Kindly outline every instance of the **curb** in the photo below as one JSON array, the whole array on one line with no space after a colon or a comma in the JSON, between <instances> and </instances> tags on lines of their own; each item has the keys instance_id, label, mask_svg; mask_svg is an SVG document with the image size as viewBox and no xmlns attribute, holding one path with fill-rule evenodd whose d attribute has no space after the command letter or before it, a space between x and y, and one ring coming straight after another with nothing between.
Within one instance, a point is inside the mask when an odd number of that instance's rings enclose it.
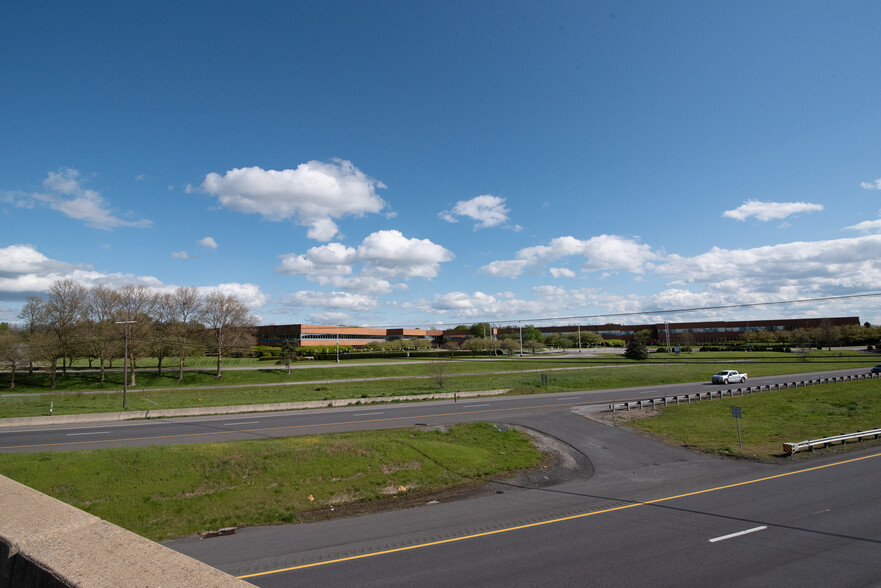
<instances>
[{"instance_id":1,"label":"curb","mask_svg":"<svg viewBox=\"0 0 881 588\"><path fill-rule=\"evenodd\" d=\"M371 404L413 401L441 400L506 394L510 389L491 390L451 393L437 393L425 395L416 395L311 401L249 405L210 407L200 407L107 413L103 413L7 418L0 419L0 429L9 427L57 425L124 421L154 418L184 417L292 410L298 410Z\"/></svg>"}]
</instances>

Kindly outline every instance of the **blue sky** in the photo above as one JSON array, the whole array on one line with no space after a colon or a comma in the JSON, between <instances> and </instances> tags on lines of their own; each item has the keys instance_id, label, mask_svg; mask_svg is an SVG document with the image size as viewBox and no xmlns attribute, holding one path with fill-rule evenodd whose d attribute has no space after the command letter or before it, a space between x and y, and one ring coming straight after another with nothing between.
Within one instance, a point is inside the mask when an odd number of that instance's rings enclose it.
<instances>
[{"instance_id":1,"label":"blue sky","mask_svg":"<svg viewBox=\"0 0 881 588\"><path fill-rule=\"evenodd\" d=\"M881 297L659 315L654 312L881 292L881 2L703 2L658 2L109 2L6 2L0 10L0 321L15 319L26 296L44 293L54 279L71 277L88 284L144 283L161 290L185 285L237 293L263 324L292 322L426 327L443 324L636 314L562 321L588 323L854 315L881 324Z\"/></svg>"}]
</instances>

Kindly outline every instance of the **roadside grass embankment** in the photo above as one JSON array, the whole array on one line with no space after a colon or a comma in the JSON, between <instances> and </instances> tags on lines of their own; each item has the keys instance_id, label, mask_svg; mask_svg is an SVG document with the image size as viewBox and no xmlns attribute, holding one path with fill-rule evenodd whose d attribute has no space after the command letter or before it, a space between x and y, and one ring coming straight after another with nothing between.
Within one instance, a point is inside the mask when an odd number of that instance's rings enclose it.
<instances>
[{"instance_id":1,"label":"roadside grass embankment","mask_svg":"<svg viewBox=\"0 0 881 588\"><path fill-rule=\"evenodd\" d=\"M669 443L708 453L765 460L773 460L787 457L783 449L783 442L795 442L860 431L881 428L881 380L860 380L775 391L708 402L674 405L658 409L659 415L645 418L633 417L626 425L650 434ZM738 441L737 424L731 410L732 405L741 407L740 431L743 445L741 450ZM842 445L835 445L821 452L839 451ZM787 459L803 459L809 454L795 454ZM881 444L881 441L863 441L862 445Z\"/></svg>"},{"instance_id":2,"label":"roadside grass embankment","mask_svg":"<svg viewBox=\"0 0 881 588\"><path fill-rule=\"evenodd\" d=\"M722 366L733 366L749 372L751 377L832 370L874 365L879 357L851 351L831 352L812 352L804 362L791 354L693 353L676 358L664 357L664 361L635 362L618 357L558 357L554 358L445 361L446 373L440 379L431 373L434 363L415 364L343 365L333 367L296 369L289 376L286 369L229 370L219 379L207 371L185 371L184 383L177 383L177 374L167 371L161 377L153 372L137 372L137 387L128 391L126 405L129 410L142 410L242 405L385 397L451 392L510 389L512 394L548 393L704 381ZM49 394L48 375L41 373L16 375L15 395L0 394L0 418L37 416L60 415L117 412L122 410L122 373L108 371L105 384L98 383L98 373L71 370L66 377L59 375L57 391ZM541 384L541 372L549 375L547 384ZM0 386L8 379L8 374L0 374Z\"/></svg>"},{"instance_id":3,"label":"roadside grass embankment","mask_svg":"<svg viewBox=\"0 0 881 588\"><path fill-rule=\"evenodd\" d=\"M486 483L491 477L539 465L543 457L525 434L512 430L502 432L490 424L455 425L448 430L400 429L207 444L0 455L1 474L152 540L159 541L223 528L303 522L340 514L423 503L440 492L460 491Z\"/></svg>"}]
</instances>

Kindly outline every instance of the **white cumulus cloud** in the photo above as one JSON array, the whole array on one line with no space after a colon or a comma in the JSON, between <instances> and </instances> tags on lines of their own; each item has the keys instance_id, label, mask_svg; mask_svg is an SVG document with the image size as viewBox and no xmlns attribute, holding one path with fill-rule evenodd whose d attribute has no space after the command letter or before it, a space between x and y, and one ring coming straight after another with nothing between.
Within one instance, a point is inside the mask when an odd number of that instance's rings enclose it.
<instances>
[{"instance_id":1,"label":"white cumulus cloud","mask_svg":"<svg viewBox=\"0 0 881 588\"><path fill-rule=\"evenodd\" d=\"M453 253L442 246L427 239L407 238L398 230L381 230L373 233L364 239L357 251L358 258L366 264L365 271L368 275L375 273L385 277L411 277L434 278L439 271L441 263L451 261L454 257Z\"/></svg>"},{"instance_id":2,"label":"white cumulus cloud","mask_svg":"<svg viewBox=\"0 0 881 588\"><path fill-rule=\"evenodd\" d=\"M556 278L572 278L576 276L575 272L570 269L566 268L550 268L549 270L552 276Z\"/></svg>"},{"instance_id":3,"label":"white cumulus cloud","mask_svg":"<svg viewBox=\"0 0 881 588\"><path fill-rule=\"evenodd\" d=\"M872 182L861 182L861 187L868 190L881 190L881 177Z\"/></svg>"},{"instance_id":4,"label":"white cumulus cloud","mask_svg":"<svg viewBox=\"0 0 881 588\"><path fill-rule=\"evenodd\" d=\"M296 169L266 170L259 167L234 168L222 174L208 173L200 187L203 191L217 197L222 206L238 212L259 214L268 220L277 221L291 219L308 228L307 237L321 241L329 241L339 232L335 220L348 216L360 217L368 213L379 213L387 204L375 193L383 184L369 177L347 160L335 160L331 162L312 161L300 164Z\"/></svg>"},{"instance_id":5,"label":"white cumulus cloud","mask_svg":"<svg viewBox=\"0 0 881 588\"><path fill-rule=\"evenodd\" d=\"M110 230L121 227L146 228L152 226L152 220L142 219L133 221L120 218L111 212L102 196L94 190L85 189L82 185L79 172L69 168L63 168L56 172L50 172L43 183L50 193L31 193L31 198L42 203L52 209L60 212L71 218L84 221L86 225L97 229Z\"/></svg>"},{"instance_id":6,"label":"white cumulus cloud","mask_svg":"<svg viewBox=\"0 0 881 588\"><path fill-rule=\"evenodd\" d=\"M206 295L212 292L219 292L223 294L234 296L247 307L251 310L265 306L270 299L270 296L262 292L258 284L244 283L230 282L232 283L221 283L216 285L199 287L197 289L202 296Z\"/></svg>"},{"instance_id":7,"label":"white cumulus cloud","mask_svg":"<svg viewBox=\"0 0 881 588\"><path fill-rule=\"evenodd\" d=\"M819 204L800 202L764 202L751 199L735 209L725 211L722 216L742 221L750 217L754 217L758 220L763 221L768 221L778 219L782 219L797 213L821 211L825 208Z\"/></svg>"},{"instance_id":8,"label":"white cumulus cloud","mask_svg":"<svg viewBox=\"0 0 881 588\"><path fill-rule=\"evenodd\" d=\"M881 233L881 219L878 219L870 221L864 221L844 228L851 230L855 230L864 232L869 233L876 232Z\"/></svg>"},{"instance_id":9,"label":"white cumulus cloud","mask_svg":"<svg viewBox=\"0 0 881 588\"><path fill-rule=\"evenodd\" d=\"M810 242L794 242L748 249L731 250L714 247L706 253L691 257L671 255L655 269L658 273L673 279L672 285L703 283L708 291L736 291L742 299L755 292L783 292L785 287L789 296L798 297L836 293L876 290L881 280L881 235L870 235L860 237Z\"/></svg>"},{"instance_id":10,"label":"white cumulus cloud","mask_svg":"<svg viewBox=\"0 0 881 588\"><path fill-rule=\"evenodd\" d=\"M178 259L185 260L190 259L190 257L188 253L184 250L176 252L172 252L171 257L174 259Z\"/></svg>"},{"instance_id":11,"label":"white cumulus cloud","mask_svg":"<svg viewBox=\"0 0 881 588\"><path fill-rule=\"evenodd\" d=\"M427 239L407 238L398 230L385 230L375 232L365 238L357 248L349 247L339 243L332 243L311 248L304 254L287 254L281 256L282 262L275 268L278 273L293 275L306 275L308 279L325 283L332 283L331 276L347 276L353 273L357 264L362 266L361 273L358 279L338 280L334 282L342 287L370 291L388 290L392 287L384 278L396 278L407 279L416 277L433 278L439 271L441 263L452 260L454 256L449 250Z\"/></svg>"},{"instance_id":12,"label":"white cumulus cloud","mask_svg":"<svg viewBox=\"0 0 881 588\"><path fill-rule=\"evenodd\" d=\"M496 276L516 277L528 269L537 270L547 264L565 257L578 256L586 258L580 269L587 271L613 271L622 270L638 274L643 273L647 268L649 263L658 258L658 254L652 251L651 247L635 240L614 235L605 234L583 240L570 236L554 238L546 245L535 246L522 249L517 252L514 260L506 260L494 261L481 268L481 272ZM557 275L565 275L565 271L561 274L557 268Z\"/></svg>"},{"instance_id":13,"label":"white cumulus cloud","mask_svg":"<svg viewBox=\"0 0 881 588\"><path fill-rule=\"evenodd\" d=\"M505 205L505 198L489 195L481 195L469 200L457 202L452 210L439 213L440 218L449 222L458 222L458 217L467 217L477 222L475 229L494 227L507 222L509 210Z\"/></svg>"},{"instance_id":14,"label":"white cumulus cloud","mask_svg":"<svg viewBox=\"0 0 881 588\"><path fill-rule=\"evenodd\" d=\"M199 245L213 249L217 249L218 245L216 240L209 236L202 239L201 238L198 242Z\"/></svg>"},{"instance_id":15,"label":"white cumulus cloud","mask_svg":"<svg viewBox=\"0 0 881 588\"><path fill-rule=\"evenodd\" d=\"M296 308L309 307L339 309L343 309L351 311L366 311L375 308L377 304L376 300L366 295L343 292L298 291L284 296L280 301L282 308Z\"/></svg>"}]
</instances>

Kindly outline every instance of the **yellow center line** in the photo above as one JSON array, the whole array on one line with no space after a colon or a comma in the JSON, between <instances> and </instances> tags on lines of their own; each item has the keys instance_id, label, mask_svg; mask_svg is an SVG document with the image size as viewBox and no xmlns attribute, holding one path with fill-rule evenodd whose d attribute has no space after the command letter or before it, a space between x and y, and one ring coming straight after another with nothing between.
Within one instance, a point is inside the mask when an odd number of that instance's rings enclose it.
<instances>
[{"instance_id":1,"label":"yellow center line","mask_svg":"<svg viewBox=\"0 0 881 588\"><path fill-rule=\"evenodd\" d=\"M314 427L337 426L370 423L375 423L469 415L494 413L547 408L585 405L591 402L580 401L567 403L536 405L528 406L442 413L436 414L389 417L378 419L369 419L297 425L290 425L275 427L208 431L204 432L134 437L106 440L83 440L77 441L23 445L0 446L0 450L78 445L114 443L163 439L184 438L218 435L231 435L239 433L250 433L254 434L274 431L293 430Z\"/></svg>"},{"instance_id":2,"label":"yellow center line","mask_svg":"<svg viewBox=\"0 0 881 588\"><path fill-rule=\"evenodd\" d=\"M692 492L614 507L606 509L510 527L452 538L385 550L290 567L240 576L239 579L244 579L286 572L378 556L484 537L504 533L574 520L597 515L684 498L758 483L806 473L831 467L835 467L881 456L881 452L870 455L827 464L726 485Z\"/></svg>"}]
</instances>

